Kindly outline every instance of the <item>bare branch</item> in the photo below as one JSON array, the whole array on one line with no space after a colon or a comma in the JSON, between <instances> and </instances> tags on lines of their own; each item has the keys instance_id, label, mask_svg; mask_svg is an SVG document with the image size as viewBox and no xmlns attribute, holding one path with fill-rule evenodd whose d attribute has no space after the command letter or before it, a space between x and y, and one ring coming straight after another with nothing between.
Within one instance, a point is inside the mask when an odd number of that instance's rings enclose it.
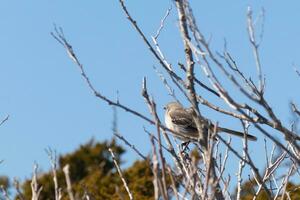
<instances>
[{"instance_id":1,"label":"bare branch","mask_svg":"<svg viewBox=\"0 0 300 200\"><path fill-rule=\"evenodd\" d=\"M4 124L9 118L9 115L8 115L0 122L0 126Z\"/></svg>"},{"instance_id":2,"label":"bare branch","mask_svg":"<svg viewBox=\"0 0 300 200\"><path fill-rule=\"evenodd\" d=\"M246 146L247 144L245 139L243 142L243 159L240 160L239 165L238 175L236 176L238 176L237 185L238 185L237 188L237 198L235 199L240 200L241 198L241 188L243 179L242 178L242 173L245 166L245 160L247 159L246 156L246 152L247 146Z\"/></svg>"},{"instance_id":3,"label":"bare branch","mask_svg":"<svg viewBox=\"0 0 300 200\"><path fill-rule=\"evenodd\" d=\"M300 72L299 71L295 66L294 69L297 75L300 77Z\"/></svg>"},{"instance_id":4,"label":"bare branch","mask_svg":"<svg viewBox=\"0 0 300 200\"><path fill-rule=\"evenodd\" d=\"M128 146L136 152L142 159L147 160L147 157L142 154L138 149L121 135L118 133L114 133L115 136L121 140Z\"/></svg>"},{"instance_id":5,"label":"bare branch","mask_svg":"<svg viewBox=\"0 0 300 200\"><path fill-rule=\"evenodd\" d=\"M188 0L175 0L178 16L178 26L182 39L185 58L184 64L178 64L185 74L185 79L174 70L161 49L157 41L163 29L171 8L165 14L155 35L149 40L128 11L124 0L119 0L122 10L133 27L137 32L151 53L165 71L163 73L154 68L170 95L179 102L175 95L175 91L168 82L174 83L179 91L185 96L192 106L191 111L193 119L193 128L199 135L196 142L194 138L186 136L186 140L192 140L196 146L199 154L198 162L189 155L189 148L184 149L178 144L176 138L171 142L166 132L176 133L163 125L158 116L159 111L153 98L149 96L147 89L146 78L143 79L142 94L153 118L151 118L129 107L98 92L86 73L83 65L79 60L72 47L67 41L61 28L55 29L52 35L66 50L70 58L79 68L81 75L88 87L96 97L112 106L118 107L155 126L156 136L145 130L150 136L152 147L152 162L150 166L154 176L153 182L155 199L187 199L186 197L193 199L230 199L229 185L232 175L223 176L228 166L227 162L230 152L239 159L237 178L237 199L243 198L243 175L248 168L252 171L254 180L256 184L253 198L257 199L262 190L268 199L281 197L285 198L290 196L286 189L289 178L300 174L297 167L300 163L300 147L297 142L300 138L296 130L284 125L264 96L265 84L259 52L259 48L263 37L264 21L264 10L257 20L252 20L252 10L248 9L247 22L248 36L254 56L258 79L258 85L243 72L226 48L220 56L210 45L210 39L207 40L198 28ZM207 130L210 125L210 120L205 119L199 109L199 103L218 112L226 115L233 119L240 119L244 129L243 151L217 135L217 124L214 130ZM266 167L261 173L255 157L250 154L251 150L246 135L251 124L264 138L265 161ZM221 71L227 81L233 84L238 91L246 98L247 103L241 102L238 96L223 84L224 78L218 75L217 70ZM121 140L132 149L143 159L148 159L136 147L119 134L115 125L113 131L116 137ZM206 91L213 94L221 99L229 108L218 106L207 100ZM111 149L110 150L116 167L130 199L134 199ZM195 70L196 65L200 66L211 86L207 86L196 77ZM278 170L291 164L294 165L290 168L287 176L277 177ZM292 111L300 117L300 112L294 103L291 103ZM262 25L260 35L256 34L255 27L258 22ZM205 90L199 96L196 90L197 84ZM165 157L170 154L175 164L169 164ZM270 156L268 150L268 142L274 143ZM167 186L167 178L170 174L171 186ZM276 137L276 134L283 136L285 140ZM180 185L181 189L176 188L175 182ZM275 153L275 149L279 149L279 154ZM278 192L274 192L274 183ZM283 179L282 185L277 183ZM71 192L71 182L68 187ZM173 145L177 145L176 152ZM162 144L164 139L167 144ZM175 170L170 168L175 165ZM124 197L120 193L120 199ZM166 72L168 77L163 76Z\"/></svg>"},{"instance_id":6,"label":"bare branch","mask_svg":"<svg viewBox=\"0 0 300 200\"><path fill-rule=\"evenodd\" d=\"M264 89L265 85L264 80L262 74L262 69L259 54L258 50L259 46L259 45L256 41L255 37L255 33L254 26L252 18L252 12L251 7L248 7L247 16L247 21L248 23L247 28L249 36L249 39L252 46L255 59L257 69L259 84L259 90L262 95L264 93Z\"/></svg>"},{"instance_id":7,"label":"bare branch","mask_svg":"<svg viewBox=\"0 0 300 200\"><path fill-rule=\"evenodd\" d=\"M32 200L38 200L41 192L43 188L44 187L39 187L37 181L37 173L38 165L36 164L34 164L33 171L33 177L31 182L32 196Z\"/></svg>"},{"instance_id":8,"label":"bare branch","mask_svg":"<svg viewBox=\"0 0 300 200\"><path fill-rule=\"evenodd\" d=\"M152 146L152 160L153 166L152 170L154 178L153 180L154 192L154 200L159 199L160 192L161 194L163 190L163 189L159 174L159 164L156 151L155 143L153 137L150 137L150 139Z\"/></svg>"},{"instance_id":9,"label":"bare branch","mask_svg":"<svg viewBox=\"0 0 300 200\"><path fill-rule=\"evenodd\" d=\"M94 94L95 96L108 103L109 105L118 107L124 110L125 111L130 113L144 120L153 125L155 125L155 122L144 115L122 104L118 101L114 101L106 97L97 91L89 79L85 72L83 65L81 64L72 48L72 46L67 42L66 38L65 38L61 28L59 32L55 26L55 33L52 32L51 34L59 43L63 45L67 52L70 57L75 63L79 68L82 76L86 82L88 86ZM164 126L165 125L160 124L160 129L161 127L163 130L167 130L171 132L173 131L169 129Z\"/></svg>"},{"instance_id":10,"label":"bare branch","mask_svg":"<svg viewBox=\"0 0 300 200\"><path fill-rule=\"evenodd\" d=\"M177 86L180 89L179 85L177 85L177 81L179 83L186 88L187 87L184 81L172 70L168 64L164 62L164 59L160 57L159 53L156 52L148 40L143 32L138 25L136 21L136 20L133 19L128 10L124 2L124 0L119 0L121 6L127 18L130 22L134 28L138 33L141 37L150 51L158 61L161 65L168 73L173 81ZM207 88L205 87L204 87L205 89Z\"/></svg>"},{"instance_id":11,"label":"bare branch","mask_svg":"<svg viewBox=\"0 0 300 200\"><path fill-rule=\"evenodd\" d=\"M70 200L75 200L74 194L73 194L71 181L70 177L69 168L70 167L68 163L67 166L66 164L63 168L63 171L65 175L65 179L67 184L67 190Z\"/></svg>"},{"instance_id":12,"label":"bare branch","mask_svg":"<svg viewBox=\"0 0 300 200\"><path fill-rule=\"evenodd\" d=\"M289 180L289 179L291 175L295 169L295 167L296 166L292 165L287 174L284 180L283 185L283 189L282 193L281 200L284 200L285 195L289 196L289 195L286 191Z\"/></svg>"},{"instance_id":13,"label":"bare branch","mask_svg":"<svg viewBox=\"0 0 300 200\"><path fill-rule=\"evenodd\" d=\"M154 36L155 40L158 38L164 26L164 24L166 20L169 15L172 8L171 6L170 8L168 8L164 17L163 17L161 21L160 26L157 31L156 35Z\"/></svg>"},{"instance_id":14,"label":"bare branch","mask_svg":"<svg viewBox=\"0 0 300 200\"><path fill-rule=\"evenodd\" d=\"M291 107L293 112L296 113L300 118L300 111L295 104L296 103L291 102Z\"/></svg>"},{"instance_id":15,"label":"bare branch","mask_svg":"<svg viewBox=\"0 0 300 200\"><path fill-rule=\"evenodd\" d=\"M171 96L177 101L179 102L179 101L176 96L175 93L174 89L172 89L167 80L161 72L159 71L158 70L156 67L153 67L156 72L163 83L169 94Z\"/></svg>"},{"instance_id":16,"label":"bare branch","mask_svg":"<svg viewBox=\"0 0 300 200\"><path fill-rule=\"evenodd\" d=\"M15 178L14 177L13 183L15 190L16 188L17 195L20 200L25 200L25 198L21 191L20 186L20 182Z\"/></svg>"},{"instance_id":17,"label":"bare branch","mask_svg":"<svg viewBox=\"0 0 300 200\"><path fill-rule=\"evenodd\" d=\"M120 177L127 192L130 200L133 200L133 198L132 194L129 189L128 185L124 177L123 176L122 172L118 164L113 151L110 147L108 150L109 150L113 159L115 165Z\"/></svg>"},{"instance_id":18,"label":"bare branch","mask_svg":"<svg viewBox=\"0 0 300 200\"><path fill-rule=\"evenodd\" d=\"M198 79L195 77L194 78L195 83L196 83L200 86L202 87L216 96L220 97L219 93L218 93L214 90L209 87L203 83ZM183 71L186 72L187 72L186 69L186 68L182 63L178 63L178 64Z\"/></svg>"},{"instance_id":19,"label":"bare branch","mask_svg":"<svg viewBox=\"0 0 300 200\"><path fill-rule=\"evenodd\" d=\"M166 176L166 168L165 159L163 155L161 139L160 125L161 123L158 117L156 110L156 105L153 99L151 100L148 95L146 83L146 79L144 76L142 87L142 95L145 99L149 107L151 114L153 115L156 126L158 142L159 146L159 155L162 166L162 178L163 190L161 191L163 196L165 200L169 199L167 191Z\"/></svg>"},{"instance_id":20,"label":"bare branch","mask_svg":"<svg viewBox=\"0 0 300 200\"><path fill-rule=\"evenodd\" d=\"M57 172L56 173L57 169L57 158L56 151L54 151L50 148L49 148L45 150L48 156L50 161L51 167L53 178L55 194L55 200L60 200L62 198L61 194L61 190L58 185Z\"/></svg>"},{"instance_id":21,"label":"bare branch","mask_svg":"<svg viewBox=\"0 0 300 200\"><path fill-rule=\"evenodd\" d=\"M171 179L172 187L176 200L180 200L179 199L178 193L179 193L176 187L174 178L172 172L171 168L169 166L167 167L170 178Z\"/></svg>"},{"instance_id":22,"label":"bare branch","mask_svg":"<svg viewBox=\"0 0 300 200\"><path fill-rule=\"evenodd\" d=\"M11 200L11 198L10 198L6 189L3 185L0 186L1 192L3 195L5 199L6 200Z\"/></svg>"}]
</instances>

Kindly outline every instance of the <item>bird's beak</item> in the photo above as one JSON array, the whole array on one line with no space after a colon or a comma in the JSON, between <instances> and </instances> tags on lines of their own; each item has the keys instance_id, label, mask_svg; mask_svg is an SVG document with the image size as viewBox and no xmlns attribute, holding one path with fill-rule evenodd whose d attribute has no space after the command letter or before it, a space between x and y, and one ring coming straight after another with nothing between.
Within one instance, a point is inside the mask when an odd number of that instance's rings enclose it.
<instances>
[{"instance_id":1,"label":"bird's beak","mask_svg":"<svg viewBox=\"0 0 300 200\"><path fill-rule=\"evenodd\" d=\"M166 110L166 106L164 106L163 109Z\"/></svg>"}]
</instances>

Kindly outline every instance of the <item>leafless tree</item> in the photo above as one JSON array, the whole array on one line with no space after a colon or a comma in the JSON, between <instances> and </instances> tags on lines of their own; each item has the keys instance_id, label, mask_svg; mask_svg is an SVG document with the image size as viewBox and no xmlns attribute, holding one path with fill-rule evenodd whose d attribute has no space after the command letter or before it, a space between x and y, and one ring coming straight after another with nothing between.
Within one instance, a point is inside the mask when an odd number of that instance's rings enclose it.
<instances>
[{"instance_id":1,"label":"leafless tree","mask_svg":"<svg viewBox=\"0 0 300 200\"><path fill-rule=\"evenodd\" d=\"M175 91L183 94L194 112L193 118L199 132L203 132L203 117L200 107L204 106L216 112L223 114L233 120L239 119L246 135L242 141L242 148L238 149L233 146L230 139L226 140L215 130L201 136L195 143L201 158L198 162L174 143L167 132L174 132L165 126L157 113L156 103L152 97L148 95L147 80L145 76L142 85L142 94L153 118L149 118L140 112L106 96L97 90L88 76L83 65L65 36L62 29L56 27L52 35L66 50L70 58L79 68L81 75L89 88L97 98L144 120L156 128L155 134L145 130L150 136L152 147L152 169L154 176L153 184L155 191L154 199L170 199L172 196L177 199L241 199L242 185L245 181L245 168L250 169L249 174L255 185L255 194L253 199L257 199L258 195L263 191L268 199L275 199L289 195L287 191L287 184L291 177L299 177L300 149L298 142L300 138L296 130L285 125L272 108L271 103L265 98L266 82L263 73L263 67L260 60L260 49L263 32L257 33L252 11L250 6L247 11L247 27L249 40L253 53L257 75L247 78L231 53L226 48L218 53L210 45L209 41L199 28L188 0L174 0L178 18L178 30L181 35L183 46L182 52L185 56L185 63L178 63L176 68L168 61L159 45L158 38L172 9L168 9L162 19L156 34L149 39L138 24L138 20L134 19L126 5L124 0L119 0L121 8L129 22L139 35L146 47L153 55L160 65L160 69L155 68L168 93L178 102ZM260 171L257 161L253 156L246 137L249 127L253 127L259 138L265 138L265 147L259 147L265 151L265 169ZM237 175L224 173L228 165L228 157L234 157L240 160L236 165ZM146 157L122 135L115 133L118 138L123 141L143 159ZM200 68L211 86L204 84L194 73L196 67ZM216 98L222 100L225 104L221 107L207 100L206 94L211 94ZM134 200L134 196L130 191L117 162L115 162L119 173L130 198ZM300 117L296 103L291 103L292 111ZM257 18L264 27L264 10ZM223 82L224 78L235 86L235 88L228 88ZM247 102L240 101L235 93L238 92L246 98ZM235 197L230 190L237 181L237 191ZM202 90L201 95L196 91L195 86L200 86ZM167 154L172 157L173 163L165 158ZM180 188L176 188L175 183L180 183ZM270 145L274 146L271 150L267 149ZM166 182L169 176L171 184ZM221 70L221 75L215 72ZM281 169L287 169L284 174ZM159 70L164 70L163 74Z\"/></svg>"}]
</instances>

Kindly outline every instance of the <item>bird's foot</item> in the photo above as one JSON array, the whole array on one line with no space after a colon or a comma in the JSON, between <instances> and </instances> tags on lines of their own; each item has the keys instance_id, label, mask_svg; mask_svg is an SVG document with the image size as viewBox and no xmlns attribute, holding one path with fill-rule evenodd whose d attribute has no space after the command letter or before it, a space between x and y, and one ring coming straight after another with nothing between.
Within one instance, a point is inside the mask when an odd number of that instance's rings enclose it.
<instances>
[{"instance_id":1,"label":"bird's foot","mask_svg":"<svg viewBox=\"0 0 300 200\"><path fill-rule=\"evenodd\" d=\"M182 144L180 145L181 149L180 153L182 156L184 160L192 161L191 160L191 159L189 155L190 150L188 146L190 142L189 141L187 142L180 143Z\"/></svg>"},{"instance_id":2,"label":"bird's foot","mask_svg":"<svg viewBox=\"0 0 300 200\"><path fill-rule=\"evenodd\" d=\"M189 147L188 146L190 142L188 141L186 142L181 143L180 148L181 146L182 151L181 149L181 153L186 153L186 150L190 151Z\"/></svg>"}]
</instances>

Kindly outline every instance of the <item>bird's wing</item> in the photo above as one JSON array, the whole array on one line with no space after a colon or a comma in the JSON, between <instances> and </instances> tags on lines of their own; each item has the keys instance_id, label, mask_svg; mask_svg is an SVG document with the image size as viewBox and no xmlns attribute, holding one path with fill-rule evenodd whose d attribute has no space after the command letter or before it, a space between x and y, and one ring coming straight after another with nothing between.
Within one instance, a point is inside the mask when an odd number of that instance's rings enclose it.
<instances>
[{"instance_id":1,"label":"bird's wing","mask_svg":"<svg viewBox=\"0 0 300 200\"><path fill-rule=\"evenodd\" d=\"M197 131L197 129L191 114L187 112L188 111L181 109L183 110L176 109L178 110L174 110L169 113L171 119L174 124L178 126L177 127L181 129L182 133L183 132Z\"/></svg>"}]
</instances>

